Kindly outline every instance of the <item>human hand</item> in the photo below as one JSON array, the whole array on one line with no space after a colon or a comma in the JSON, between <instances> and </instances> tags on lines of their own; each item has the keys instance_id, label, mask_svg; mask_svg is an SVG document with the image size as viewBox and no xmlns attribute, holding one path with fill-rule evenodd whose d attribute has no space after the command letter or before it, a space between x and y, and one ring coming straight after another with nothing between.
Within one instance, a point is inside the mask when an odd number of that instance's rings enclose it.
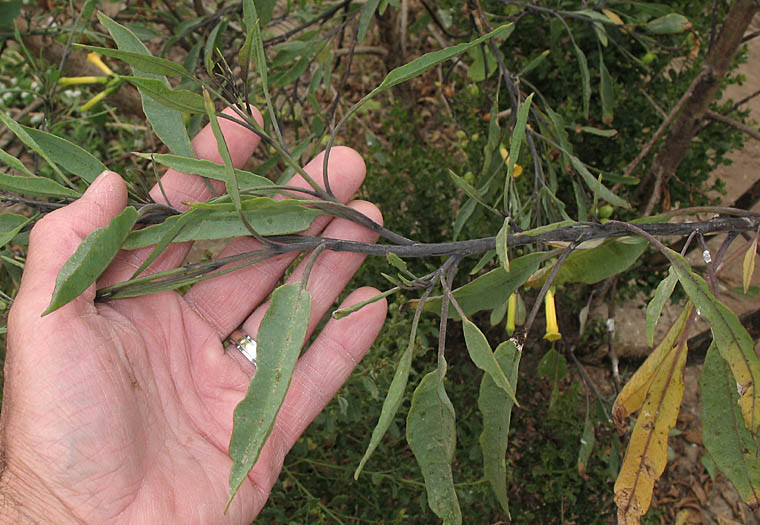
<instances>
[{"instance_id":1,"label":"human hand","mask_svg":"<svg viewBox=\"0 0 760 525\"><path fill-rule=\"evenodd\" d=\"M0 520L50 522L108 522L249 523L263 507L290 447L340 387L373 342L386 316L386 302L378 301L341 320L331 319L299 360L287 396L259 459L224 516L231 460L228 455L233 410L247 390L251 371L236 349L222 346L225 339L237 327L254 337L268 305L263 303L296 255L284 255L194 286L185 296L170 292L94 304L95 285L74 301L45 317L39 317L50 301L57 273L84 238L124 209L128 197L123 180L113 172L103 173L79 200L46 216L33 227L22 284L9 316L1 433L4 467L0 481ZM307 338L362 262L361 254L325 252L319 256L307 283L313 299ZM346 202L358 188L365 174L364 163L354 150L335 147L329 158L330 183L337 197ZM173 206L210 197L201 178L171 171L162 176L162 187ZM377 235L349 221L319 216L306 233L367 242L374 242ZM242 166L259 143L259 137L228 120L219 120L236 166ZM150 252L150 248L120 253L97 284L102 286L128 279ZM190 244L171 245L149 268L152 273L181 265ZM209 126L192 141L198 157L221 162ZM253 238L235 239L221 255L230 255L260 247ZM380 212L368 202L354 201L349 205L380 223ZM378 292L365 287L350 294L343 306L360 302ZM321 154L304 168L315 180L322 181ZM152 189L154 200L164 202L160 189ZM288 279L298 280L304 265L299 266ZM306 187L305 181L294 179L292 183Z\"/></svg>"}]
</instances>

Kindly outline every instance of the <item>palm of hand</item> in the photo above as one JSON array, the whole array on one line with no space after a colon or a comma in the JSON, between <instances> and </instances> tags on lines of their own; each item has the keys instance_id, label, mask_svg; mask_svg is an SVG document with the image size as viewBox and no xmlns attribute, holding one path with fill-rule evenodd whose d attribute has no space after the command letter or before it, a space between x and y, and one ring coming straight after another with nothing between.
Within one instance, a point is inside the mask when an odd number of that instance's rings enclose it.
<instances>
[{"instance_id":1,"label":"palm of hand","mask_svg":"<svg viewBox=\"0 0 760 525\"><path fill-rule=\"evenodd\" d=\"M252 372L222 347L222 340L237 326L255 337L267 304L261 305L294 256L282 256L195 286L184 297L172 292L95 304L95 285L75 300L47 316L40 317L50 299L60 267L91 230L108 223L126 205L126 189L122 180L114 174L100 177L78 201L45 217L33 228L23 281L10 313L1 432L5 464L0 481L0 515L2 519L2 497L13 499L38 521L221 522L227 495L231 461L227 452L234 408L244 396ZM386 303L382 300L340 320L330 320L299 362L271 434L257 462L226 515L230 522L249 523L262 508L290 447L339 388L372 343L385 318ZM362 255L325 252L318 257L307 284L313 298L307 338L361 263ZM337 196L346 201L358 187L364 174L363 162L353 151L337 148L329 159ZM377 239L374 233L345 220L318 218L307 233L367 242ZM205 185L196 178L170 171L162 177L164 189L178 202L207 199ZM258 141L247 131L224 120L221 124L236 166L243 165ZM100 286L127 279L149 251L121 252L101 278ZM219 161L211 130L206 128L193 141L199 157ZM180 244L165 252L151 267L154 272L180 264L189 246ZM221 255L251 250L258 246L252 238L235 239ZM354 291L342 304L361 302L378 292L370 288ZM380 221L377 209L359 201L350 205ZM320 155L304 169L321 179ZM299 280L304 265L299 266L288 279Z\"/></svg>"}]
</instances>

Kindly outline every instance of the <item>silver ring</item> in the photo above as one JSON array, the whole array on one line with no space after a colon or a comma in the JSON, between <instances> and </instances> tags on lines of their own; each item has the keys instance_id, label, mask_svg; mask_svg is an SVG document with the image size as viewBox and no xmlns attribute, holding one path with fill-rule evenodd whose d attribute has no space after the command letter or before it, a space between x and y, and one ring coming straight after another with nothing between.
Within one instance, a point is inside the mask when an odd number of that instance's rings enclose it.
<instances>
[{"instance_id":1,"label":"silver ring","mask_svg":"<svg viewBox=\"0 0 760 525\"><path fill-rule=\"evenodd\" d=\"M229 339L230 343L255 367L257 364L257 343L250 335L246 334L237 328L230 334Z\"/></svg>"}]
</instances>

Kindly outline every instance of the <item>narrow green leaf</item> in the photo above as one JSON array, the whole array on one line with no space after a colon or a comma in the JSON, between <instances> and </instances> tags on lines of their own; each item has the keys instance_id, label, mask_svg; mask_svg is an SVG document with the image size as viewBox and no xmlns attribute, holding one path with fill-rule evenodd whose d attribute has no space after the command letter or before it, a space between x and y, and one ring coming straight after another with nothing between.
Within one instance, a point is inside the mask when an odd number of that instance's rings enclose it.
<instances>
[{"instance_id":1,"label":"narrow green leaf","mask_svg":"<svg viewBox=\"0 0 760 525\"><path fill-rule=\"evenodd\" d=\"M510 397L513 403L519 406L515 396L515 387L510 383L495 357L493 352L485 336L476 325L467 319L463 319L463 331L467 349L471 359L476 366L488 374L497 386L505 391Z\"/></svg>"},{"instance_id":2,"label":"narrow green leaf","mask_svg":"<svg viewBox=\"0 0 760 525\"><path fill-rule=\"evenodd\" d=\"M227 176L224 165L207 160L181 156L170 154L145 154L137 153L136 155L149 160L153 160L163 165L183 173L197 175L215 180L226 182ZM235 169L235 174L239 183L240 190L273 185L271 181L265 177L245 170Z\"/></svg>"},{"instance_id":3,"label":"narrow green leaf","mask_svg":"<svg viewBox=\"0 0 760 525\"><path fill-rule=\"evenodd\" d=\"M9 154L5 150L0 149L0 160L13 169L20 172L29 177L36 177L36 175L29 170L19 159Z\"/></svg>"},{"instance_id":4,"label":"narrow green leaf","mask_svg":"<svg viewBox=\"0 0 760 525\"><path fill-rule=\"evenodd\" d=\"M207 74L211 77L213 77L214 62L214 58L217 41L220 32L223 33L227 25L227 21L223 19L212 30L209 34L208 38L204 47L204 64Z\"/></svg>"},{"instance_id":5,"label":"narrow green leaf","mask_svg":"<svg viewBox=\"0 0 760 525\"><path fill-rule=\"evenodd\" d=\"M317 210L306 208L297 202L286 200L277 201L264 197L243 200L241 204L243 214L248 222L260 235L280 235L300 232L308 228L314 218L321 213ZM241 221L237 212L229 206L199 208L194 220L185 226L177 236L174 242L231 238L250 235L250 232ZM133 232L128 236L124 244L124 249L134 249L159 243L164 236L175 227L181 216L171 216L160 224L153 225Z\"/></svg>"},{"instance_id":6,"label":"narrow green leaf","mask_svg":"<svg viewBox=\"0 0 760 525\"><path fill-rule=\"evenodd\" d=\"M579 475L585 479L587 478L586 467L588 465L588 461L595 444L594 426L590 417L589 411L587 411L585 417L583 433L580 439L580 444L577 463Z\"/></svg>"},{"instance_id":7,"label":"narrow green leaf","mask_svg":"<svg viewBox=\"0 0 760 525\"><path fill-rule=\"evenodd\" d=\"M77 198L81 196L79 192L63 186L51 179L43 177L32 176L26 177L9 175L0 173L0 188L6 191L22 195L57 198Z\"/></svg>"},{"instance_id":8,"label":"narrow green leaf","mask_svg":"<svg viewBox=\"0 0 760 525\"><path fill-rule=\"evenodd\" d=\"M160 102L140 90L143 110L154 131L161 141L175 154L192 157L194 153L187 131L182 114L175 108L165 106ZM99 11L98 16L100 22L108 31L119 49L140 54L151 55L147 48L134 33L124 26L116 22ZM164 87L169 88L168 82L164 77L155 75L137 70L134 76L163 81Z\"/></svg>"},{"instance_id":9,"label":"narrow green leaf","mask_svg":"<svg viewBox=\"0 0 760 525\"><path fill-rule=\"evenodd\" d=\"M527 121L533 96L532 92L520 106L517 113L516 122L512 133L509 157L507 168L507 175L505 183L505 199L509 194L508 187L511 182L515 165L519 156L521 146L525 136L525 130L527 125ZM509 209L508 203L505 201L505 209Z\"/></svg>"},{"instance_id":10,"label":"narrow green leaf","mask_svg":"<svg viewBox=\"0 0 760 525\"><path fill-rule=\"evenodd\" d=\"M450 169L449 174L452 179L457 185L461 189L470 197L490 211L497 213L499 212L484 201L478 190L471 185L463 178L457 175Z\"/></svg>"},{"instance_id":11,"label":"narrow green leaf","mask_svg":"<svg viewBox=\"0 0 760 525\"><path fill-rule=\"evenodd\" d=\"M415 315L407 347L399 361L382 407L380 416L371 436L369 444L354 473L354 480L358 478L366 463L374 452L390 426L403 400L413 358L419 317Z\"/></svg>"},{"instance_id":12,"label":"narrow green leaf","mask_svg":"<svg viewBox=\"0 0 760 525\"><path fill-rule=\"evenodd\" d=\"M81 295L89 286L93 284L109 265L118 252L123 242L136 222L138 217L137 211L133 207L129 206L121 213L112 219L108 225L97 229L88 235L75 252L64 264L57 277L54 291L49 305L42 315L47 315Z\"/></svg>"},{"instance_id":13,"label":"narrow green leaf","mask_svg":"<svg viewBox=\"0 0 760 525\"><path fill-rule=\"evenodd\" d=\"M586 184L592 192L597 192L600 198L601 198L613 205L629 209L630 205L627 201L619 197L613 193L605 186L600 184L597 178L594 177L583 162L574 155L568 154L567 156L575 169L582 177Z\"/></svg>"},{"instance_id":14,"label":"narrow green leaf","mask_svg":"<svg viewBox=\"0 0 760 525\"><path fill-rule=\"evenodd\" d=\"M424 376L413 394L412 403L407 419L406 437L422 472L425 482L428 504L437 516L442 519L444 524L459 525L462 521L462 516L453 482L453 476L451 466L456 446L455 421L454 409L445 391L443 383L437 371L432 371Z\"/></svg>"},{"instance_id":15,"label":"narrow green leaf","mask_svg":"<svg viewBox=\"0 0 760 525\"><path fill-rule=\"evenodd\" d=\"M186 226L190 221L195 219L195 215L200 211L197 209L191 209L180 215L175 220L170 223L171 227L165 230L163 235L159 241L154 247L149 255L132 275L129 279L134 279L147 269L176 238L179 234Z\"/></svg>"},{"instance_id":16,"label":"narrow green leaf","mask_svg":"<svg viewBox=\"0 0 760 525\"><path fill-rule=\"evenodd\" d=\"M585 118L588 119L589 114L590 98L591 93L590 82L590 75L586 56L579 46L576 43L571 34L571 39L574 52L577 58L582 82L582 95L583 113Z\"/></svg>"},{"instance_id":17,"label":"narrow green leaf","mask_svg":"<svg viewBox=\"0 0 760 525\"><path fill-rule=\"evenodd\" d=\"M490 375L485 373L481 381L478 403L478 407L483 417L483 430L479 439L482 452L485 478L491 486L503 510L509 515L506 479L506 464L505 460L513 402L511 397L500 387L493 380ZM519 364L521 356L513 341L501 342L494 353L495 358L511 384L517 386Z\"/></svg>"},{"instance_id":18,"label":"narrow green leaf","mask_svg":"<svg viewBox=\"0 0 760 525\"><path fill-rule=\"evenodd\" d=\"M537 252L514 259L510 262L510 270L509 274L500 267L487 273L453 291L454 296L466 315L470 315L478 311L496 308L504 302L514 290L525 283L538 268L539 264L552 256L552 252ZM440 313L441 303L441 296L430 298L425 305L425 310ZM457 310L452 308L449 312L450 318L458 318Z\"/></svg>"},{"instance_id":19,"label":"narrow green leaf","mask_svg":"<svg viewBox=\"0 0 760 525\"><path fill-rule=\"evenodd\" d=\"M646 310L646 319L645 326L648 346L653 346L655 329L665 304L672 294L678 281L676 275L671 267L668 272L668 276L659 283L652 299L648 304Z\"/></svg>"},{"instance_id":20,"label":"narrow green leaf","mask_svg":"<svg viewBox=\"0 0 760 525\"><path fill-rule=\"evenodd\" d=\"M559 382L567 375L567 363L565 357L560 354L552 347L542 358L539 362L537 369L537 376L547 380L551 383L552 387L549 403L549 411L554 410L559 397Z\"/></svg>"},{"instance_id":21,"label":"narrow green leaf","mask_svg":"<svg viewBox=\"0 0 760 525\"><path fill-rule=\"evenodd\" d=\"M298 282L279 286L272 294L270 306L261 323L258 334L258 368L252 379L246 397L236 406L233 417L233 429L228 453L234 462L230 474L230 491L227 507L255 464L273 427L275 419L284 400L306 335L311 308L311 296Z\"/></svg>"},{"instance_id":22,"label":"narrow green leaf","mask_svg":"<svg viewBox=\"0 0 760 525\"><path fill-rule=\"evenodd\" d=\"M506 272L510 272L510 265L508 255L508 248L507 244L509 232L509 218L505 218L504 222L496 237L496 251L503 268Z\"/></svg>"},{"instance_id":23,"label":"narrow green leaf","mask_svg":"<svg viewBox=\"0 0 760 525\"><path fill-rule=\"evenodd\" d=\"M618 136L618 131L615 129L602 129L589 126L581 126L580 129L582 132L591 134L607 138L612 138ZM628 179L632 179L632 184L634 184L639 180L632 177L628 177ZM611 180L609 176L605 176L609 180ZM619 177L622 179L624 177Z\"/></svg>"},{"instance_id":24,"label":"narrow green leaf","mask_svg":"<svg viewBox=\"0 0 760 525\"><path fill-rule=\"evenodd\" d=\"M97 158L81 147L65 139L44 131L24 126L26 131L47 154L52 160L72 174L80 177L90 183L94 181L101 173L107 170L106 166Z\"/></svg>"},{"instance_id":25,"label":"narrow green leaf","mask_svg":"<svg viewBox=\"0 0 760 525\"><path fill-rule=\"evenodd\" d=\"M602 121L608 125L612 123L614 116L614 104L613 81L603 59L603 54L600 53L600 94L602 110Z\"/></svg>"},{"instance_id":26,"label":"narrow green leaf","mask_svg":"<svg viewBox=\"0 0 760 525\"><path fill-rule=\"evenodd\" d=\"M100 54L118 59L126 63L132 67L135 72L147 73L172 77L180 76L190 79L194 78L192 74L182 65L166 59L139 52L130 51L79 44L73 44L77 47L96 52Z\"/></svg>"},{"instance_id":27,"label":"narrow green leaf","mask_svg":"<svg viewBox=\"0 0 760 525\"><path fill-rule=\"evenodd\" d=\"M25 127L18 123L2 110L0 110L0 121L8 127L24 145L42 157L60 177L67 181L69 181L62 172L57 164L52 160L44 149L30 136Z\"/></svg>"},{"instance_id":28,"label":"narrow green leaf","mask_svg":"<svg viewBox=\"0 0 760 525\"><path fill-rule=\"evenodd\" d=\"M739 395L736 388L736 384L728 365L713 343L707 351L700 381L701 405L704 445L710 457L736 488L744 502L755 509L760 503L760 450L758 450L758 436L747 429L739 407Z\"/></svg>"},{"instance_id":29,"label":"narrow green leaf","mask_svg":"<svg viewBox=\"0 0 760 525\"><path fill-rule=\"evenodd\" d=\"M166 85L163 80L149 78L124 76L123 79L136 86L139 90L164 106L177 111L182 111L192 113L204 113L203 97L200 95L191 91L182 89L174 89Z\"/></svg>"},{"instance_id":30,"label":"narrow green leaf","mask_svg":"<svg viewBox=\"0 0 760 525\"><path fill-rule=\"evenodd\" d=\"M358 41L361 42L365 39L367 31L379 4L381 0L368 0L364 5L360 16L358 30Z\"/></svg>"},{"instance_id":31,"label":"narrow green leaf","mask_svg":"<svg viewBox=\"0 0 760 525\"><path fill-rule=\"evenodd\" d=\"M33 217L28 217L21 215L10 213L2 213L0 216L0 248L3 248L7 244L12 241L21 230L22 229L33 220Z\"/></svg>"}]
</instances>

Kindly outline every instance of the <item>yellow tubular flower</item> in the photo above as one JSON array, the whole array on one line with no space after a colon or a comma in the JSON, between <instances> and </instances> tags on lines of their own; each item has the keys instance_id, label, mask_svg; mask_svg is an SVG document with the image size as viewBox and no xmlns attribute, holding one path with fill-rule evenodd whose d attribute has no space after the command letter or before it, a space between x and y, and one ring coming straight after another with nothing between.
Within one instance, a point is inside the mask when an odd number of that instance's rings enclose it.
<instances>
[{"instance_id":1,"label":"yellow tubular flower","mask_svg":"<svg viewBox=\"0 0 760 525\"><path fill-rule=\"evenodd\" d=\"M552 342L559 340L562 336L558 328L555 303L553 290L549 289L546 293L545 298L545 306L546 332L543 338Z\"/></svg>"},{"instance_id":2,"label":"yellow tubular flower","mask_svg":"<svg viewBox=\"0 0 760 525\"><path fill-rule=\"evenodd\" d=\"M96 66L107 75L114 75L113 71L102 61L99 55L95 52L90 52L87 56L87 60L92 63Z\"/></svg>"},{"instance_id":3,"label":"yellow tubular flower","mask_svg":"<svg viewBox=\"0 0 760 525\"><path fill-rule=\"evenodd\" d=\"M512 293L509 297L508 302L507 317L506 328L507 334L511 336L515 332L516 322L517 298L515 293Z\"/></svg>"}]
</instances>

